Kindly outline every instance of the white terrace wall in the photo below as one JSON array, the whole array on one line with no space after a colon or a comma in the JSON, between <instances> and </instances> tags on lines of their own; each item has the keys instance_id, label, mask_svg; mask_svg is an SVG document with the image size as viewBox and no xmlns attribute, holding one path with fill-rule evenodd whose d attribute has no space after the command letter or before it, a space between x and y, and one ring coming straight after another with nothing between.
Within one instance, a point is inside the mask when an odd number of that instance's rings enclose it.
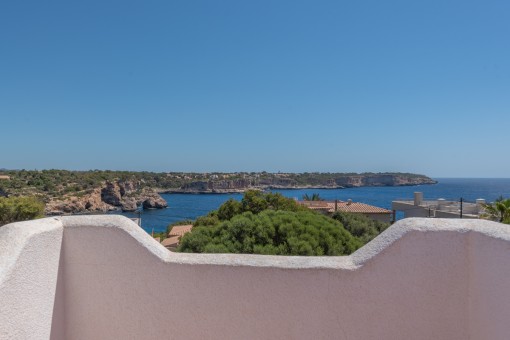
<instances>
[{"instance_id":1,"label":"white terrace wall","mask_svg":"<svg viewBox=\"0 0 510 340\"><path fill-rule=\"evenodd\" d=\"M23 222L0 227L0 339L49 339L51 330L55 297L62 240L63 229L61 221L54 219L44 219L30 222Z\"/></svg>"},{"instance_id":2,"label":"white terrace wall","mask_svg":"<svg viewBox=\"0 0 510 340\"><path fill-rule=\"evenodd\" d=\"M118 216L63 218L63 242L60 250L57 222L48 219L8 226L13 230L23 230L45 223L44 231L25 242L20 255L46 266L50 277L38 282L40 271L27 260L0 272L0 338L19 333L18 339L360 339L507 339L510 331L510 264L510 233L507 226L480 220L409 219L398 222L373 241L352 255L343 257L285 257L242 255L215 255L170 253L129 220ZM22 317L11 319L11 315L21 312L32 313L39 327L25 330L29 323ZM13 288L14 278L25 275L23 290ZM40 289L39 294L29 295L38 303L24 302L27 290ZM0 252L0 265L11 256L9 252ZM41 237L45 238L36 247L34 241Z\"/></svg>"}]
</instances>

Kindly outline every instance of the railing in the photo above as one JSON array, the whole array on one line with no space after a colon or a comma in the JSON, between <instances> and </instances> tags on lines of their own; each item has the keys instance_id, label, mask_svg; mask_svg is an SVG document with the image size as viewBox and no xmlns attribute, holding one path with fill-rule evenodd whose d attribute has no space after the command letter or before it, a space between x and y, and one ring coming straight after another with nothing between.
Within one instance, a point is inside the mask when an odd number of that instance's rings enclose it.
<instances>
[{"instance_id":1,"label":"railing","mask_svg":"<svg viewBox=\"0 0 510 340\"><path fill-rule=\"evenodd\" d=\"M465 200L461 198L459 199L444 199L428 200L424 200L418 205L414 205L414 199L405 198L407 199L396 199L392 201L396 203L401 203L409 205L404 211L409 211L413 209L428 209L430 212L428 217L435 217L435 212L438 211L440 212L455 213L459 214L459 217L466 215L472 216L481 214L483 211L483 207L479 203L475 201Z\"/></svg>"}]
</instances>

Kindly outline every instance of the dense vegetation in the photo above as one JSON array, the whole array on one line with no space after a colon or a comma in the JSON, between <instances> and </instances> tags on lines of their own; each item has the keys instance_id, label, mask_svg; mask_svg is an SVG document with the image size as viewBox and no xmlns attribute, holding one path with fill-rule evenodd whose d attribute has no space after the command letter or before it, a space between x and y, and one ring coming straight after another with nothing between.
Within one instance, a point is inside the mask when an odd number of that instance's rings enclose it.
<instances>
[{"instance_id":1,"label":"dense vegetation","mask_svg":"<svg viewBox=\"0 0 510 340\"><path fill-rule=\"evenodd\" d=\"M340 222L344 227L348 231L355 237L363 244L366 244L390 226L390 224L388 223L372 220L372 219L361 214L356 214L344 212L335 212L332 216L332 218Z\"/></svg>"},{"instance_id":2,"label":"dense vegetation","mask_svg":"<svg viewBox=\"0 0 510 340\"><path fill-rule=\"evenodd\" d=\"M270 254L275 255L339 255L350 254L359 247L360 243L345 230L340 223L310 211L293 212L289 211L276 211L267 209L257 214L245 212L215 226L208 226L194 227L193 231L182 238L179 250L185 252Z\"/></svg>"},{"instance_id":3,"label":"dense vegetation","mask_svg":"<svg viewBox=\"0 0 510 340\"><path fill-rule=\"evenodd\" d=\"M14 222L21 221L29 220L42 217L44 216L44 203L35 197L0 197L0 226L6 224Z\"/></svg>"},{"instance_id":4,"label":"dense vegetation","mask_svg":"<svg viewBox=\"0 0 510 340\"><path fill-rule=\"evenodd\" d=\"M183 252L210 253L242 253L284 255L345 255L351 253L365 243L372 239L390 225L374 221L364 216L342 213L337 213L331 218L320 213L310 210L279 194L247 191L241 202L231 199L226 202L217 210L197 219L194 224L193 231L183 236L179 250Z\"/></svg>"},{"instance_id":5,"label":"dense vegetation","mask_svg":"<svg viewBox=\"0 0 510 340\"><path fill-rule=\"evenodd\" d=\"M57 197L69 194L74 194L87 193L96 188L101 186L105 181L135 181L139 183L144 187L163 188L167 188L178 187L183 184L185 180L179 176L173 176L166 173L139 172L119 171L102 171L98 170L86 171L46 170L39 171L35 170L21 170L17 171L2 171L2 174L10 176L10 180L0 180L0 192L4 192L12 195L39 195L44 198L49 197Z\"/></svg>"}]
</instances>

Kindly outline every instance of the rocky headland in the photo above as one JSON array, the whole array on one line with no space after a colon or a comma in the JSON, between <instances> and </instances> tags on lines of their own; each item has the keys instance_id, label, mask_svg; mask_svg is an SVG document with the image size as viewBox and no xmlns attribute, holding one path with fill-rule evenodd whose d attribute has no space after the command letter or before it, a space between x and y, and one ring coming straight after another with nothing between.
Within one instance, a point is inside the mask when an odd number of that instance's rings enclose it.
<instances>
[{"instance_id":1,"label":"rocky headland","mask_svg":"<svg viewBox=\"0 0 510 340\"><path fill-rule=\"evenodd\" d=\"M114 182L106 182L102 187L96 188L80 195L72 195L61 198L52 198L46 205L46 215L53 215L87 213L102 213L110 211L121 210L127 212L137 210L138 206L144 209L162 209L168 206L166 201L154 190L150 188L142 188L139 182L127 181L116 181Z\"/></svg>"}]
</instances>

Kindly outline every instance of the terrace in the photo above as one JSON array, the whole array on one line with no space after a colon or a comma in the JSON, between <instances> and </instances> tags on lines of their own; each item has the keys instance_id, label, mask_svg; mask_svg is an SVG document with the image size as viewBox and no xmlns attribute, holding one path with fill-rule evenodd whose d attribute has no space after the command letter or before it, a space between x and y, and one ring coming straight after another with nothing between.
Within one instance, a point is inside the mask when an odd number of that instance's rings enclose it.
<instances>
[{"instance_id":1,"label":"terrace","mask_svg":"<svg viewBox=\"0 0 510 340\"><path fill-rule=\"evenodd\" d=\"M221 254L187 254L170 252L128 219L114 215L50 218L12 224L0 228L0 339L13 339L281 339L507 339L510 332L510 265L510 226L481 220L427 219L417 218L400 220L371 242L351 255L340 257L297 257Z\"/></svg>"}]
</instances>

